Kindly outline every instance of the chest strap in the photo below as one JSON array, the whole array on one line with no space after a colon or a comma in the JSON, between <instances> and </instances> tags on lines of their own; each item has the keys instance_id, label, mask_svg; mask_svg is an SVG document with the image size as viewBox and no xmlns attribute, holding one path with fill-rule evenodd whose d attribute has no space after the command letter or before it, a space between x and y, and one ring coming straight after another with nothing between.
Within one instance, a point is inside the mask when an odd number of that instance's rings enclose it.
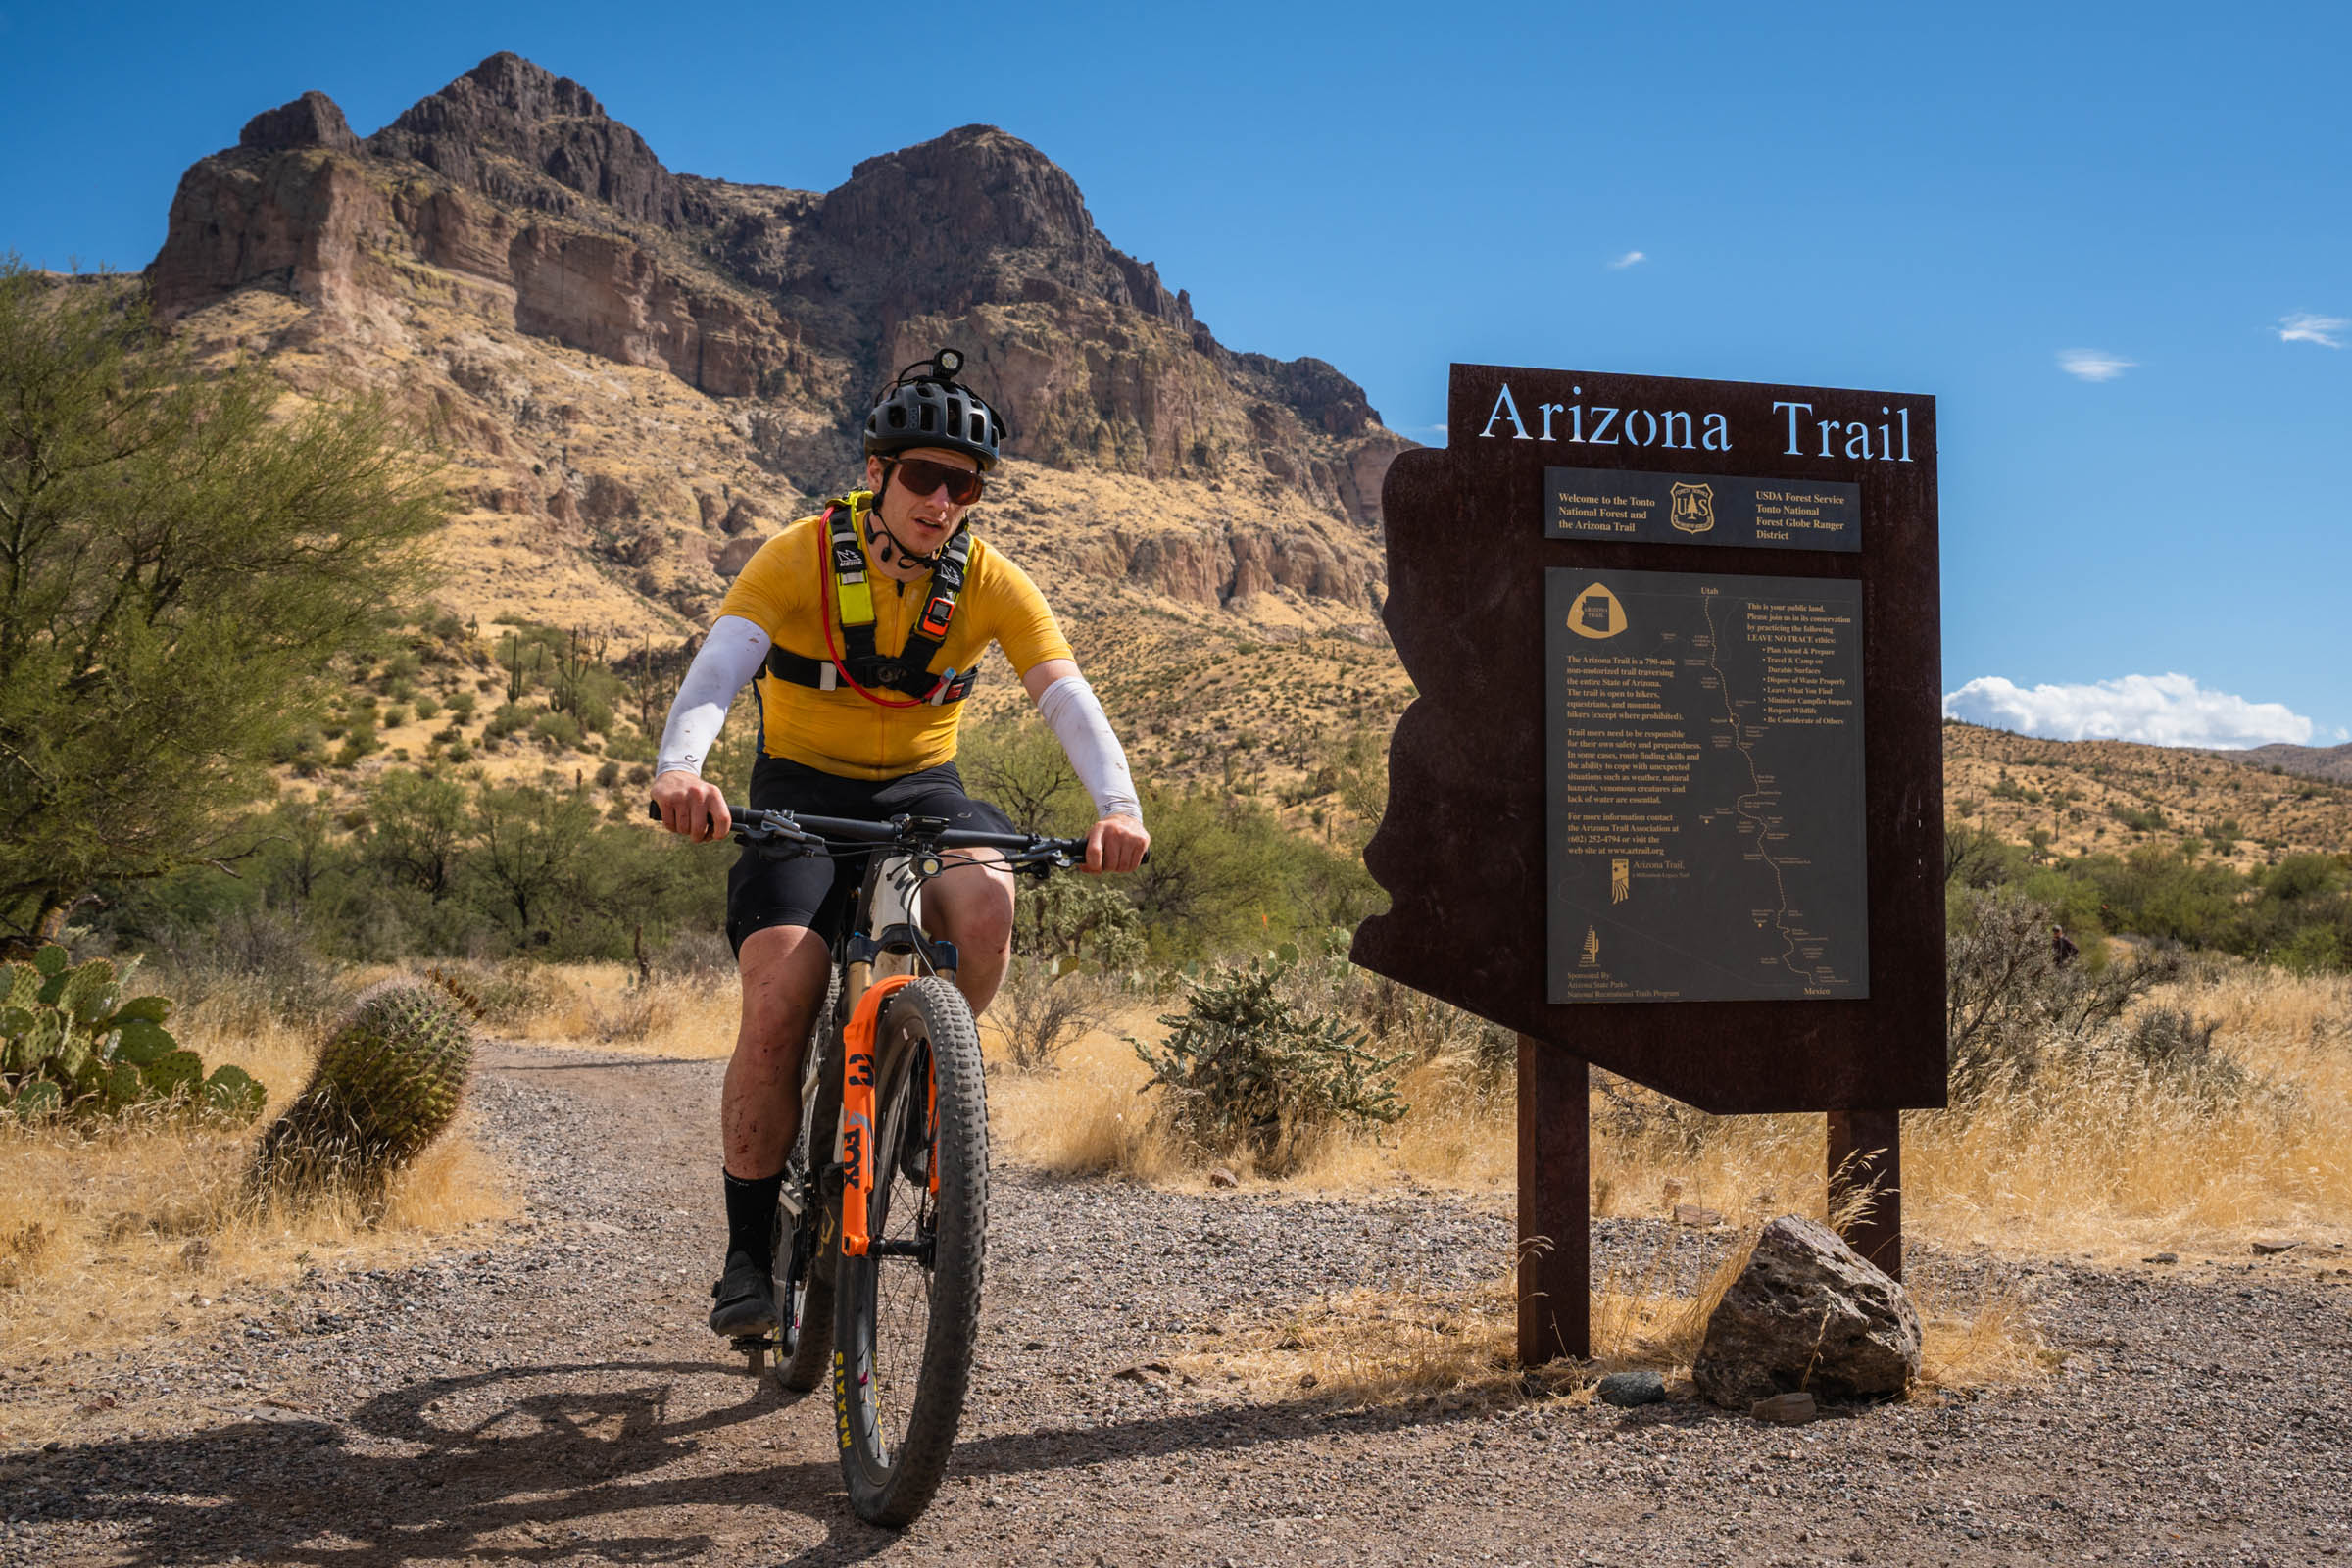
<instances>
[{"instance_id":1,"label":"chest strap","mask_svg":"<svg viewBox=\"0 0 2352 1568\"><path fill-rule=\"evenodd\" d=\"M865 554L856 526L863 493L830 501L824 514L841 632L842 662L803 656L772 645L765 666L770 676L827 692L850 684L894 691L935 706L963 701L976 683L977 668L933 673L928 667L949 635L966 574L971 541L968 529L960 529L949 540L932 574L925 605L899 654L884 656L876 648L876 614Z\"/></svg>"}]
</instances>

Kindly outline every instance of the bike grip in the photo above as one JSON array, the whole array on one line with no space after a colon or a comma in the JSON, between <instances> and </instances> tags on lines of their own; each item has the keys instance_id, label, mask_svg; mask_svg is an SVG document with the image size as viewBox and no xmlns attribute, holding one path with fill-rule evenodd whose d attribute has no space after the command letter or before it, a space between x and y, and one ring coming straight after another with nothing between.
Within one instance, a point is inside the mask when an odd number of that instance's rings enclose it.
<instances>
[{"instance_id":1,"label":"bike grip","mask_svg":"<svg viewBox=\"0 0 2352 1568\"><path fill-rule=\"evenodd\" d=\"M659 803L648 800L648 817L656 821L663 821L664 817ZM729 805L730 815L739 820L743 817L744 808ZM711 819L706 811L706 822Z\"/></svg>"}]
</instances>

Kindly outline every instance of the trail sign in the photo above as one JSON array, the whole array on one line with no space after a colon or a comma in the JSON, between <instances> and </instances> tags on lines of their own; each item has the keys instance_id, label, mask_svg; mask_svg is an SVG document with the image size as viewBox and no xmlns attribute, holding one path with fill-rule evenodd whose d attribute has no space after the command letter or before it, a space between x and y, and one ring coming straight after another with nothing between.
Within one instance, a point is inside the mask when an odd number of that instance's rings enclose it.
<instances>
[{"instance_id":1,"label":"trail sign","mask_svg":"<svg viewBox=\"0 0 2352 1568\"><path fill-rule=\"evenodd\" d=\"M1944 1103L1940 672L1935 400L1920 395L1456 365L1451 375L1447 447L1403 454L1383 486L1391 594L1383 614L1417 692L1392 742L1390 808L1365 858L1393 905L1357 929L1353 959L1521 1035L1522 1235L1548 1234L1551 1346L1583 1350L1585 1062L1592 1062L1712 1112L1832 1111L1833 1156L1885 1150L1875 1176L1892 1181L1894 1110ZM1858 1247L1898 1268L1898 1211L1887 1198ZM1560 1235L1572 1190L1576 1235Z\"/></svg>"}]
</instances>

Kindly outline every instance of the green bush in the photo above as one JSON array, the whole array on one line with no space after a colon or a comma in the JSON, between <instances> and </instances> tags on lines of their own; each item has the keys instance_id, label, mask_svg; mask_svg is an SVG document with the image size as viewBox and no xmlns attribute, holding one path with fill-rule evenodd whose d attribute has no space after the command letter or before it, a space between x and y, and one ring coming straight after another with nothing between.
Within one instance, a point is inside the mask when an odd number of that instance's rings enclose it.
<instances>
[{"instance_id":1,"label":"green bush","mask_svg":"<svg viewBox=\"0 0 2352 1568\"><path fill-rule=\"evenodd\" d=\"M371 720L364 716L355 718L332 760L332 765L341 768L351 767L366 757L383 749L382 744L377 738L375 726Z\"/></svg>"},{"instance_id":2,"label":"green bush","mask_svg":"<svg viewBox=\"0 0 2352 1568\"><path fill-rule=\"evenodd\" d=\"M1130 1041L1162 1095L1163 1113L1179 1134L1212 1155L1246 1150L1272 1173L1291 1167L1306 1154L1318 1135L1335 1126L1377 1126L1394 1122L1409 1109L1396 1095L1396 1075L1410 1060L1407 1053L1383 1057L1363 1049L1362 1035L1329 1015L1309 1016L1280 994L1290 964L1252 959L1246 966L1220 965L1205 979L1187 981L1191 1006L1159 1020L1171 1030L1162 1046Z\"/></svg>"},{"instance_id":3,"label":"green bush","mask_svg":"<svg viewBox=\"0 0 2352 1568\"><path fill-rule=\"evenodd\" d=\"M483 732L482 739L485 744L501 741L509 735L529 727L532 721L532 711L518 703L511 701L503 704L493 711Z\"/></svg>"},{"instance_id":4,"label":"green bush","mask_svg":"<svg viewBox=\"0 0 2352 1568\"><path fill-rule=\"evenodd\" d=\"M242 1123L258 1115L266 1097L263 1087L237 1067L222 1065L207 1077L197 1053L182 1049L165 1026L172 1004L162 996L122 997L138 966L135 958L120 972L103 956L73 967L63 947L41 948L30 963L10 963L0 970L0 1105L20 1116L116 1117L138 1106L161 1104Z\"/></svg>"}]
</instances>

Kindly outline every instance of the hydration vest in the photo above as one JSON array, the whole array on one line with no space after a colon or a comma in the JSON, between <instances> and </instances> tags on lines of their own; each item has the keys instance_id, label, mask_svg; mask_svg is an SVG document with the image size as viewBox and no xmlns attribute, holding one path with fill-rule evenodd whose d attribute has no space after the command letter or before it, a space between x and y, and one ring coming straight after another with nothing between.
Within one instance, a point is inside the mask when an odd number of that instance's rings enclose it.
<instances>
[{"instance_id":1,"label":"hydration vest","mask_svg":"<svg viewBox=\"0 0 2352 1568\"><path fill-rule=\"evenodd\" d=\"M830 691L845 685L899 692L918 702L937 706L963 701L976 682L977 668L931 673L929 667L948 635L964 579L971 543L968 527L959 528L942 549L932 576L930 595L899 655L883 656L876 650L876 615L864 553L856 528L862 492L829 501L821 519L829 535L834 610L839 624L841 659L810 658L772 645L765 666L768 674L795 684Z\"/></svg>"}]
</instances>

